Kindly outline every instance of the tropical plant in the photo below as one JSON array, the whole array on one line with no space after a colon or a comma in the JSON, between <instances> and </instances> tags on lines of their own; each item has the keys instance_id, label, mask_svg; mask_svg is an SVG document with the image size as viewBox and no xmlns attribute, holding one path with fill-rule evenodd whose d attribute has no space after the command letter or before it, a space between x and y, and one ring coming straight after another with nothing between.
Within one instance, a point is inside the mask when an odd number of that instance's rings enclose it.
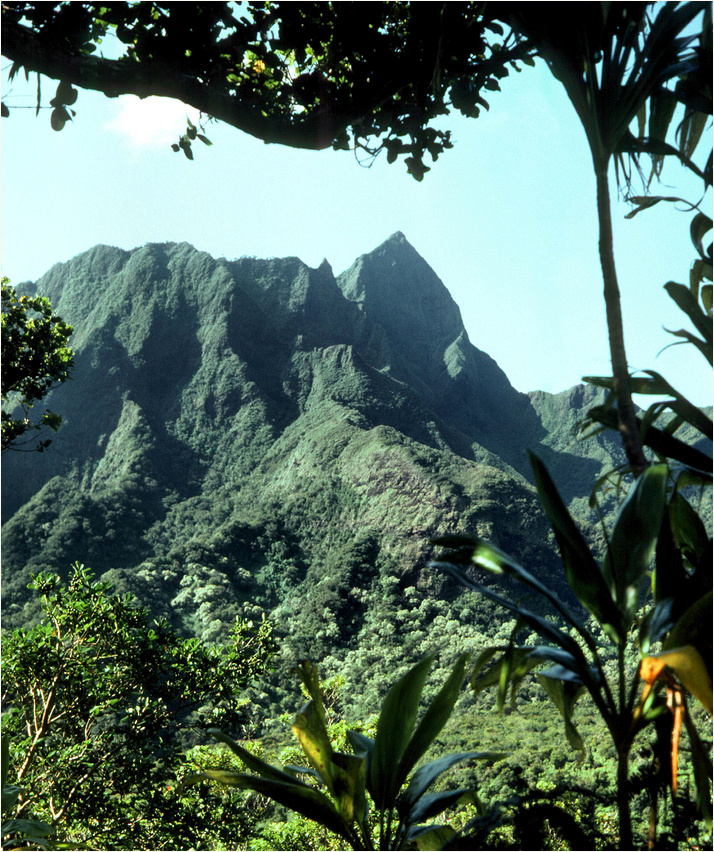
<instances>
[{"instance_id":1,"label":"tropical plant","mask_svg":"<svg viewBox=\"0 0 714 852\"><path fill-rule=\"evenodd\" d=\"M596 179L600 253L614 389L623 444L632 473L637 477L647 467L632 397L613 244L609 175L611 161L625 166L625 158L651 153L659 172L664 154L676 154L700 174L691 160L664 141L670 120L662 118L665 111L670 119L677 96L666 86L687 76L701 75L700 52L693 48L698 36L685 34L697 16L704 15L701 40L712 33L708 3L664 3L651 21L648 4L606 3L560 6L556 14L543 14L540 4L524 5L514 12L514 22L537 46L539 55L544 58L554 76L562 83L586 132ZM630 127L637 120L639 136L635 137ZM690 148L696 146L697 136L690 135Z\"/></svg>"},{"instance_id":2,"label":"tropical plant","mask_svg":"<svg viewBox=\"0 0 714 852\"><path fill-rule=\"evenodd\" d=\"M644 6L593 4L568 22L530 13L527 7L515 14L571 98L588 137L597 181L601 255L613 371L612 378L588 380L611 390L607 404L589 412L590 422L621 431L628 461L622 471L641 477L631 489L606 540L605 556L599 560L591 553L541 461L530 454L538 495L553 527L569 586L617 652L613 674L595 631L532 574L501 551L479 539L455 536L439 542L454 549L445 567L463 583L507 608L549 644L532 648L511 643L483 650L472 678L475 691L497 683L501 708L509 687L515 689L528 671L546 661L552 664L538 679L564 718L568 740L576 749L584 746L572 719L574 704L587 691L605 722L617 753L617 796L621 848L630 848L633 842L628 780L629 757L636 735L655 720L659 741L671 738L669 787L676 795L680 729L686 723L701 814L709 823L711 762L686 709L685 688L694 694L711 714L711 607L711 541L703 523L682 492L687 485L711 485L711 457L672 434L685 422L711 441L712 421L652 370L643 378L631 378L627 365L612 242L608 171L613 156L624 167L624 155L652 154L654 174L659 174L664 154L674 154L711 185L711 160L703 173L690 160L702 132L701 112L711 108L711 96L701 97L702 64L711 53L711 18L708 6L667 4L650 23ZM666 291L692 320L700 337L684 330L672 333L699 348L711 363L711 285L700 286L703 279L711 280L711 251L702 250L702 239L712 221L699 210L692 223L692 238L699 255L690 275L690 288L670 281ZM529 610L475 579L458 564L465 562L515 580L533 590L554 609L557 624ZM678 132L679 149L664 141L678 97L688 106ZM633 391L671 397L656 403L638 420L632 401ZM698 48L692 47L697 37L682 34L698 14L704 14ZM665 199L633 197L638 211ZM664 427L654 426L655 419L668 409L674 415ZM636 630L639 654L628 653L628 636ZM653 448L659 463L650 465L642 445ZM640 133L636 139L629 129L636 117ZM667 710L672 710L669 726L660 724ZM664 703L656 688L664 685L668 697ZM679 80L673 93L664 86L670 80ZM638 700L640 675L646 684ZM644 135L649 103L649 136ZM486 668L500 652L500 660Z\"/></svg>"},{"instance_id":3,"label":"tropical plant","mask_svg":"<svg viewBox=\"0 0 714 852\"><path fill-rule=\"evenodd\" d=\"M472 683L476 691L497 683L501 707L509 688L515 689L528 671L546 662L551 665L539 674L539 680L565 721L565 733L573 748L585 747L573 720L574 703L587 691L606 724L617 754L617 797L621 848L631 848L633 842L628 783L628 763L636 735L668 709L649 689L639 699L640 658L647 658L674 626L668 641L679 641L671 598L661 598L642 615L640 605L656 581L650 574L650 564L656 553L660 561L666 556L658 547L668 502L668 489L676 489L666 463L649 466L629 491L608 537L604 559L596 560L561 499L544 465L534 454L530 455L539 497L551 523L560 550L565 576L576 597L607 638L605 644L583 616L562 602L543 582L500 550L476 537L449 536L436 541L452 551L436 565L453 574L463 585L482 594L514 613L522 626L530 627L546 644L537 646L509 644L485 649L476 662ZM502 577L512 578L548 603L557 620L542 616L500 594L465 569L467 563ZM695 693L711 712L711 678L701 654L692 644L678 651L676 671L686 672L684 685ZM709 793L709 766L706 754L693 727L687 723L700 805L706 805ZM689 557L703 559L708 537L687 542ZM628 645L631 632L636 631L640 657L631 654ZM693 620L697 610L687 610L677 624ZM611 647L617 656L614 668L605 664ZM658 562L655 573L666 572L669 567ZM663 664L672 663L672 656L663 658Z\"/></svg>"},{"instance_id":4,"label":"tropical plant","mask_svg":"<svg viewBox=\"0 0 714 852\"><path fill-rule=\"evenodd\" d=\"M176 771L183 764L183 750L175 740L175 732L240 719L240 691L263 673L276 650L269 622L258 625L237 622L227 645L202 646L197 640L180 638L164 621L150 623L147 613L128 596L113 595L109 583L92 582L91 571L77 564L66 586L56 574L39 574L31 586L42 595L43 619L33 627L3 636L3 743L8 738L10 760L17 783L24 788L14 804L14 819L39 816L68 841L120 848L177 848L194 845L201 830L195 818L196 803L178 799L173 791Z\"/></svg>"},{"instance_id":5,"label":"tropical plant","mask_svg":"<svg viewBox=\"0 0 714 852\"><path fill-rule=\"evenodd\" d=\"M450 754L416 767L451 715L463 684L468 656L463 654L417 724L419 705L433 656L425 657L392 686L382 704L374 739L350 730L347 734L353 753L335 751L328 734L323 697L316 667L305 660L296 670L311 698L296 715L291 727L309 763L309 768L290 766L278 768L255 756L219 730L210 732L234 752L250 772L210 770L188 776L181 782L186 787L209 779L237 788L253 790L316 822L337 835L353 849L401 849L413 845L423 849L437 848L456 833L446 825L424 824L440 815L448 808L467 801L477 801L474 791L468 788L429 792L441 775L456 764L469 760L496 761L505 755L501 753L473 752ZM306 774L310 782L299 779L298 774ZM370 817L370 801L375 814Z\"/></svg>"},{"instance_id":6,"label":"tropical plant","mask_svg":"<svg viewBox=\"0 0 714 852\"><path fill-rule=\"evenodd\" d=\"M665 686L667 704L674 718L670 745L662 742L661 753L670 753L671 792L676 795L680 732L684 723L691 742L698 793L698 806L703 813L710 813L706 768L711 776L711 763L687 712L685 689L694 695L711 715L712 542L706 526L683 494L712 489L711 454L692 445L691 435L699 435L701 442L712 441L713 426L711 418L670 385L659 372L648 370L645 375L632 378L634 392L659 397L637 420L644 445L652 450L658 462L668 464L673 486L667 497L652 578L651 593L654 606L669 607L672 628L666 638L663 651L644 657L640 671L645 685L637 714L652 698L652 691ZM712 364L712 244L704 250L703 237L711 230L712 220L698 209L691 222L690 233L697 256L691 267L689 286L671 281L664 288L694 326L694 332L684 329L669 332L681 343L692 345ZM617 428L611 407L614 396L611 378L587 377L586 381L609 389L611 393L604 405L591 409L582 428L595 427L590 436L603 428ZM683 201L677 198L642 197L633 199L639 206L630 216L661 201ZM694 121L688 113L678 128L683 147L687 141L681 129ZM690 430L689 441L676 436L682 426ZM700 660L704 662L710 682L701 676ZM626 465L617 472L620 477L629 471ZM711 176L705 178L705 188L711 185ZM660 725L657 734L663 738Z\"/></svg>"},{"instance_id":7,"label":"tropical plant","mask_svg":"<svg viewBox=\"0 0 714 852\"><path fill-rule=\"evenodd\" d=\"M47 427L56 433L62 422L62 417L47 409L36 423L31 421L29 410L55 387L67 381L74 365L73 352L67 345L73 329L53 312L49 299L39 296L18 296L7 277L2 277L2 352L1 356L2 414L1 450L16 449L32 441L26 433ZM50 445L51 439L38 440L34 448L40 453ZM22 417L14 416L20 410Z\"/></svg>"},{"instance_id":8,"label":"tropical plant","mask_svg":"<svg viewBox=\"0 0 714 852\"><path fill-rule=\"evenodd\" d=\"M569 586L591 617L591 628L530 572L482 540L453 537L442 539L441 544L458 550L449 557L454 563L465 561L494 573L515 578L549 603L560 621L553 623L505 598L452 563L446 568L467 586L502 604L519 617L509 643L486 648L477 660L471 682L476 693L498 684L498 706L503 709L509 687L513 698L526 673L546 661L554 663L537 677L564 719L566 735L573 748L585 747L573 720L573 707L584 691L591 695L616 747L618 763L617 794L622 846L632 844L629 798L628 760L636 735L654 721L658 755L670 755L659 776L675 798L678 789L679 743L683 726L689 737L698 811L711 824L711 759L687 708L686 692L692 693L711 716L712 540L705 524L686 496L712 487L711 454L693 444L692 434L711 442L713 421L653 370L644 375L630 378L633 392L659 397L636 421L643 444L651 450L655 458L630 491L606 540L605 558L598 560L591 554L540 459L530 454L539 498L552 524ZM704 251L702 241L712 222L699 210L690 229L697 256L690 273L690 287L670 281L665 288L695 327L695 333L681 329L670 333L697 348L712 364L711 258L711 245ZM615 383L612 377L586 377L586 381L611 391L604 404L591 409L581 427L589 437L606 428L618 430ZM599 489L616 474L618 491L631 468L629 462L601 477L593 489L590 505L597 508ZM516 636L527 625L550 644L535 648L516 644ZM652 813L649 842L654 844L659 783L651 787ZM628 636L637 633L637 651L628 650ZM682 426L691 429L687 440L675 435ZM607 658L615 651L617 662L613 674ZM651 206L638 197L639 210ZM638 699L640 679L645 684Z\"/></svg>"}]
</instances>

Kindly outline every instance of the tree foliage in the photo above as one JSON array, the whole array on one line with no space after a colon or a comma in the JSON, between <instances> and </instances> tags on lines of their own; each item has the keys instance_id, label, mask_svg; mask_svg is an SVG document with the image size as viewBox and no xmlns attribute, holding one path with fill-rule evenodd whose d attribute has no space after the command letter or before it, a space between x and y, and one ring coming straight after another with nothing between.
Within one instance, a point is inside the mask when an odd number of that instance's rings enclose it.
<instances>
[{"instance_id":1,"label":"tree foliage","mask_svg":"<svg viewBox=\"0 0 714 852\"><path fill-rule=\"evenodd\" d=\"M276 650L271 624L236 622L227 646L207 646L178 636L164 621L150 623L146 611L130 598L113 595L108 583L93 582L91 572L77 564L66 586L53 574L39 574L31 585L42 597L43 619L32 628L17 630L3 638L3 739L9 738L13 780L22 787L14 818L39 817L54 828L60 839L111 848L168 848L194 844L203 831L190 812L196 806L175 796L176 775L183 763L179 733L212 725L240 722L240 691L264 672Z\"/></svg>"},{"instance_id":2,"label":"tree foliage","mask_svg":"<svg viewBox=\"0 0 714 852\"><path fill-rule=\"evenodd\" d=\"M486 97L519 61L533 62L517 37L496 21L499 12L488 3L372 3L369 8L345 3L283 3L251 2L238 5L230 3L136 4L18 3L2 5L3 54L12 60L11 78L21 70L42 74L61 81L52 105L57 129L70 117L67 109L77 96L73 86L101 91L110 96L129 94L177 98L203 113L269 142L312 149L353 147L372 154L384 148L390 161L402 155L410 172L419 180L429 168L423 160L428 153L434 161L451 144L449 131L433 126L438 118L453 109L474 117L487 105ZM101 55L101 40L113 36L122 44L121 55L114 60ZM199 130L189 126L179 145L188 155Z\"/></svg>"},{"instance_id":3,"label":"tree foliage","mask_svg":"<svg viewBox=\"0 0 714 852\"><path fill-rule=\"evenodd\" d=\"M74 365L73 353L67 344L74 329L54 313L48 297L19 295L4 276L2 282L2 351L1 355L2 399L2 450L17 449L33 440L27 433L46 427L56 432L62 423L62 417L48 410L44 412L39 420L31 418L31 408L54 388L67 380ZM41 453L52 442L49 438L38 441L34 448ZM19 408L22 417L15 416Z\"/></svg>"}]
</instances>

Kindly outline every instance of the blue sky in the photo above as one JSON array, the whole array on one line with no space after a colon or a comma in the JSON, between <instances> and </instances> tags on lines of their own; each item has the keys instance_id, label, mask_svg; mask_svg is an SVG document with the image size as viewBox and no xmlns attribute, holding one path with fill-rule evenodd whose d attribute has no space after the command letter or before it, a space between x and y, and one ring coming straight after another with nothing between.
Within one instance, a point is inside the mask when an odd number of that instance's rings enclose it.
<instances>
[{"instance_id":1,"label":"blue sky","mask_svg":"<svg viewBox=\"0 0 714 852\"><path fill-rule=\"evenodd\" d=\"M399 162L388 166L384 157L364 169L350 152L306 152L265 144L222 124L207 126L212 148L196 143L193 163L170 150L192 112L179 102L119 98L80 91L74 121L58 134L50 129L49 111L34 112L36 97L36 77L8 84L3 73L3 99L13 111L2 123L2 272L15 282L38 279L49 267L101 242L129 249L151 241L187 241L215 256L298 256L315 267L326 257L337 274L399 229L442 279L459 305L471 342L494 357L518 390L559 392L579 382L583 375L610 374L598 254L594 180L585 135L563 90L541 64L510 76L478 120L447 119L455 141L419 185ZM628 356L632 369L656 369L697 404L711 404L711 371L691 346L678 346L657 355L672 339L663 329L688 325L662 288L669 279L686 283L694 255L689 236L690 215L663 204L625 221L629 206L620 200L614 207L616 257L622 292ZM666 185L654 191L697 199L700 187L674 163L663 174ZM43 78L43 103L48 103L57 84Z\"/></svg>"}]
</instances>

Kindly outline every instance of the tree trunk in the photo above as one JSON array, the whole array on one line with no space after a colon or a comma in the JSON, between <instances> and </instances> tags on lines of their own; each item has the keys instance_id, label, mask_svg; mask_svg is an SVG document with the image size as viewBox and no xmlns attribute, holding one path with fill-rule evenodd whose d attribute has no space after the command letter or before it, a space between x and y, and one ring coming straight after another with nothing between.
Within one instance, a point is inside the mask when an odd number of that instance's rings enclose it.
<instances>
[{"instance_id":1,"label":"tree trunk","mask_svg":"<svg viewBox=\"0 0 714 852\"><path fill-rule=\"evenodd\" d=\"M619 842L618 849L623 850L633 850L633 839L628 789L629 743L626 747L618 743L617 752L617 787L616 791L618 812L619 834Z\"/></svg>"},{"instance_id":2,"label":"tree trunk","mask_svg":"<svg viewBox=\"0 0 714 852\"><path fill-rule=\"evenodd\" d=\"M615 266L607 162L595 163L599 233L599 252L604 284L604 294L614 388L617 401L621 438L626 455L634 476L638 477L648 465L644 452L634 405L632 398L628 364L625 349L620 294Z\"/></svg>"}]
</instances>

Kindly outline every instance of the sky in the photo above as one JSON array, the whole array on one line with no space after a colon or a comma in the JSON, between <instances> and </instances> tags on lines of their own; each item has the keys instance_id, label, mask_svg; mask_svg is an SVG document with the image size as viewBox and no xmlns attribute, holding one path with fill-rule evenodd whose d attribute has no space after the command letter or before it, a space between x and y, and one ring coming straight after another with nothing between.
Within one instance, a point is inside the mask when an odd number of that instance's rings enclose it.
<instances>
[{"instance_id":1,"label":"sky","mask_svg":"<svg viewBox=\"0 0 714 852\"><path fill-rule=\"evenodd\" d=\"M211 148L194 142L194 162L170 150L195 112L178 102L129 96L113 99L80 89L75 118L59 134L50 128L49 109L35 115L37 79L7 82L7 61L2 59L2 98L12 112L0 125L1 212L0 243L2 273L16 283L38 279L50 267L100 243L131 249L149 242L186 241L218 258L297 256L313 267L327 257L336 275L399 230L437 273L459 306L471 343L493 357L519 391L562 392L588 375L610 375L599 257L594 177L584 132L563 90L541 63L502 80L502 92L489 93L490 110L476 120L452 116L446 119L456 146L442 155L420 184L410 177L401 161L389 166L381 156L367 169L349 152L308 152L264 143L223 124L207 125ZM691 326L662 288L669 279L686 283L694 254L689 235L690 215L663 203L626 221L630 206L618 198L612 178L615 253L622 294L627 351L631 370L655 369L697 405L711 405L711 370L691 345L665 349L674 339L664 330ZM678 164L669 164L655 193L699 200L700 187ZM52 98L57 83L42 78L43 104Z\"/></svg>"}]
</instances>

